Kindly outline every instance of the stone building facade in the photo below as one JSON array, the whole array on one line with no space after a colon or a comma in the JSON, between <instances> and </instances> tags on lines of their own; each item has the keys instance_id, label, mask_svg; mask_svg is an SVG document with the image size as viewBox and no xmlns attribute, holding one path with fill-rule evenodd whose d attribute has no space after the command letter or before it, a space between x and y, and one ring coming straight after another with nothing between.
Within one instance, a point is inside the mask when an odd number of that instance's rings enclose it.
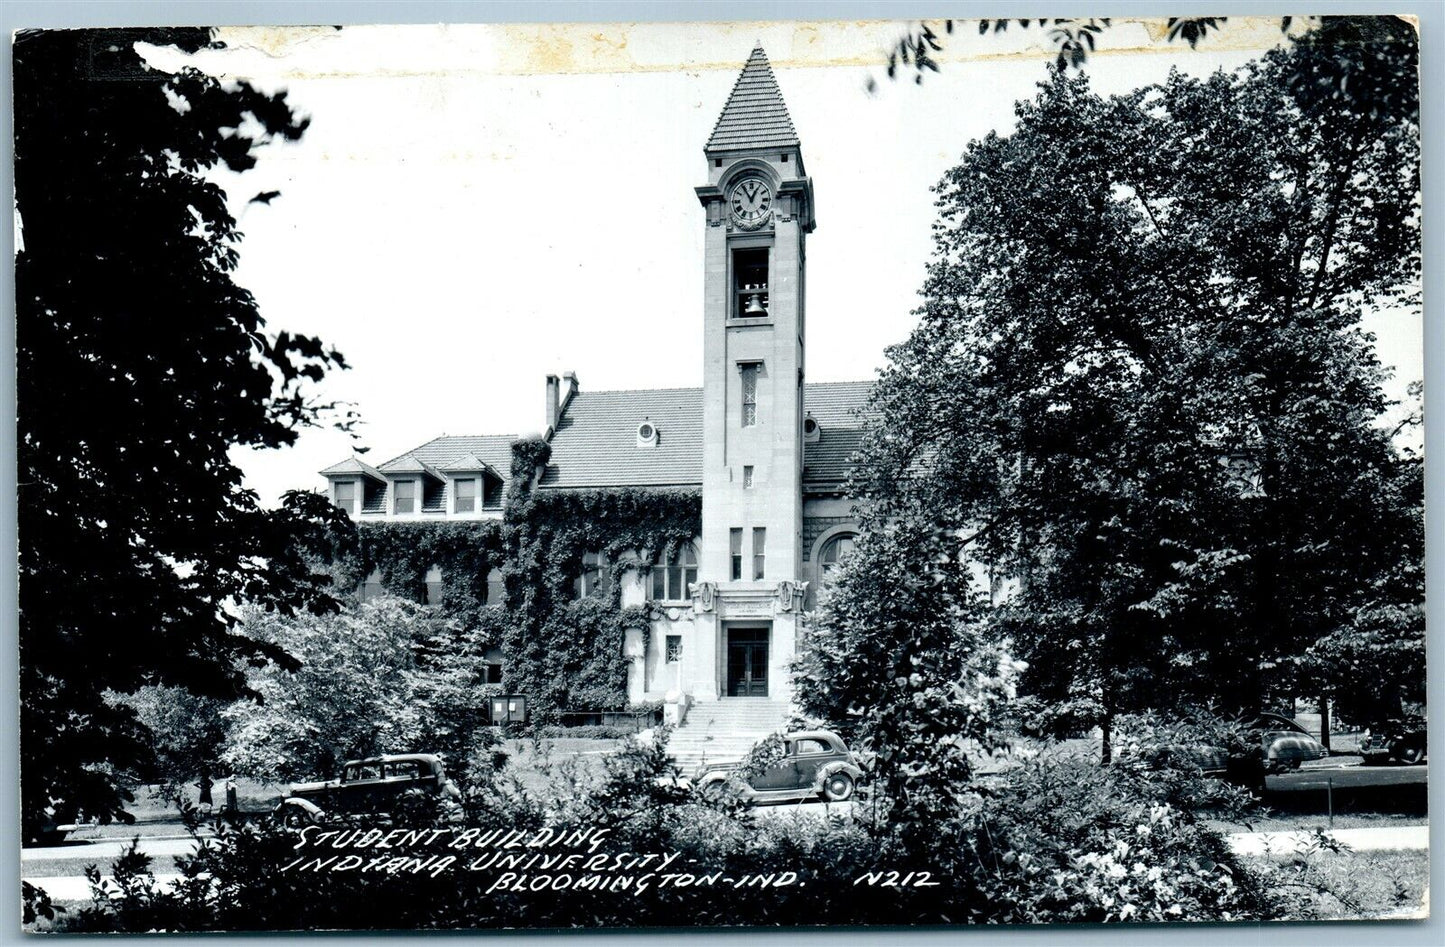
<instances>
[{"instance_id":1,"label":"stone building facade","mask_svg":"<svg viewBox=\"0 0 1445 947\"><path fill-rule=\"evenodd\" d=\"M806 241L816 224L813 191L799 140L764 51L757 48L743 69L704 148L706 179L696 190L705 230L703 309L704 361L701 388L589 392L570 374L544 381L548 463L531 472L534 490L665 489L697 491L702 499L701 533L670 562L623 574L622 605L654 603L651 634L628 636L629 698L640 703L679 689L699 701L754 697L786 702L800 622L857 529L844 491L870 387L868 382L814 384L806 382ZM354 457L323 470L332 500L364 525L369 522L502 518L511 470L512 435L437 438L375 468ZM589 575L600 576L605 565L589 559L578 579L578 595L588 594Z\"/></svg>"}]
</instances>

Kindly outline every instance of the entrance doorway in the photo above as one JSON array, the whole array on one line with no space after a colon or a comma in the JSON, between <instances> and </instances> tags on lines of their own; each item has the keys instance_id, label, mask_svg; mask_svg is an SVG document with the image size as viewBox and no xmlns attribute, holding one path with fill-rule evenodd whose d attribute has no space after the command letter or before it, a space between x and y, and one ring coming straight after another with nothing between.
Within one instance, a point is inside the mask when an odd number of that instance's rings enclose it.
<instances>
[{"instance_id":1,"label":"entrance doorway","mask_svg":"<svg viewBox=\"0 0 1445 947\"><path fill-rule=\"evenodd\" d=\"M768 688L769 630L765 628L751 629L729 629L727 653L727 696L751 697L767 696Z\"/></svg>"}]
</instances>

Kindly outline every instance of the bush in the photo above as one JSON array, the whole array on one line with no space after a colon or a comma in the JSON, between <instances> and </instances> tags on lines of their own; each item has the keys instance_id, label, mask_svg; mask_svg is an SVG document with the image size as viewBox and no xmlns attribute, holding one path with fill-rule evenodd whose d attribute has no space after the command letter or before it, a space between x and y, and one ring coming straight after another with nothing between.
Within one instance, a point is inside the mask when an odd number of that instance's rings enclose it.
<instances>
[{"instance_id":1,"label":"bush","mask_svg":"<svg viewBox=\"0 0 1445 947\"><path fill-rule=\"evenodd\" d=\"M124 857L122 890L98 897L93 907L58 922L67 930L470 929L525 927L679 926L1015 923L1263 919L1283 913L1253 870L1232 855L1223 837L1174 801L1194 776L1185 771L1123 764L1101 768L1093 759L1040 758L971 787L963 809L943 823L903 818L875 826L862 806L850 817L759 818L747 806L705 802L677 780L664 732L650 742L630 740L598 766L580 766L574 758L544 765L545 781L520 780L504 752L478 753L463 800L466 826L484 829L606 828L605 853L677 853L676 872L794 879L793 883L734 892L731 886L661 886L655 874L644 891L488 891L495 873L458 871L447 874L278 873L295 855L295 835L270 824L213 823L214 837L197 837L197 854L181 861L182 881L175 891L159 892L133 854ZM884 886L881 881L925 869L932 875L927 887Z\"/></svg>"},{"instance_id":2,"label":"bush","mask_svg":"<svg viewBox=\"0 0 1445 947\"><path fill-rule=\"evenodd\" d=\"M1283 911L1244 864L1232 854L1225 839L1180 802L1217 793L1224 799L1234 798L1228 788L1196 785L1200 779L1180 770L1118 764L1106 767L1082 758L1039 758L1020 766L977 800L976 809L961 822L973 878L992 906L995 921L1007 923L1264 919L1278 916Z\"/></svg>"}]
</instances>

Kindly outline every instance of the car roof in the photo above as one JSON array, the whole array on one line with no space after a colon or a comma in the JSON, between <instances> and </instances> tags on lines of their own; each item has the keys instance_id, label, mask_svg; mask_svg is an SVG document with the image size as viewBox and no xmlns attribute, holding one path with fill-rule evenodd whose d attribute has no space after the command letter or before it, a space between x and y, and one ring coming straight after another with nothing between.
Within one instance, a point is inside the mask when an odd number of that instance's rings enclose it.
<instances>
[{"instance_id":1,"label":"car roof","mask_svg":"<svg viewBox=\"0 0 1445 947\"><path fill-rule=\"evenodd\" d=\"M788 741L794 741L804 739L820 739L827 743L842 745L843 741L835 734L829 731L823 730L809 730L789 733L783 738Z\"/></svg>"},{"instance_id":2,"label":"car roof","mask_svg":"<svg viewBox=\"0 0 1445 947\"><path fill-rule=\"evenodd\" d=\"M434 754L392 754L346 761L345 766L372 763L382 763L412 761L425 762L432 764L441 763L440 757Z\"/></svg>"}]
</instances>

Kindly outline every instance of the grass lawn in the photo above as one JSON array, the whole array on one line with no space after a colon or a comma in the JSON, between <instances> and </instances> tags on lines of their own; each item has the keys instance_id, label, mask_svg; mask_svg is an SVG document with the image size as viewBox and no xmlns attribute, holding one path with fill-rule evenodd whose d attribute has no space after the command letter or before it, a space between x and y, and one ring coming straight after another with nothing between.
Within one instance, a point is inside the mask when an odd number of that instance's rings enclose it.
<instances>
[{"instance_id":1,"label":"grass lawn","mask_svg":"<svg viewBox=\"0 0 1445 947\"><path fill-rule=\"evenodd\" d=\"M1336 814L1332 822L1327 814L1276 812L1258 816L1245 823L1210 819L1209 824L1223 833L1252 832L1307 831L1317 828L1325 830L1363 828L1381 828L1403 826L1429 825L1428 816L1408 813L1375 813L1371 812Z\"/></svg>"},{"instance_id":2,"label":"grass lawn","mask_svg":"<svg viewBox=\"0 0 1445 947\"><path fill-rule=\"evenodd\" d=\"M1245 859L1251 866L1271 873L1270 887L1282 898L1296 900L1289 913L1290 920L1336 920L1422 917L1428 908L1423 899L1429 883L1429 853L1425 851L1346 852L1321 851L1302 856L1269 856Z\"/></svg>"}]
</instances>

